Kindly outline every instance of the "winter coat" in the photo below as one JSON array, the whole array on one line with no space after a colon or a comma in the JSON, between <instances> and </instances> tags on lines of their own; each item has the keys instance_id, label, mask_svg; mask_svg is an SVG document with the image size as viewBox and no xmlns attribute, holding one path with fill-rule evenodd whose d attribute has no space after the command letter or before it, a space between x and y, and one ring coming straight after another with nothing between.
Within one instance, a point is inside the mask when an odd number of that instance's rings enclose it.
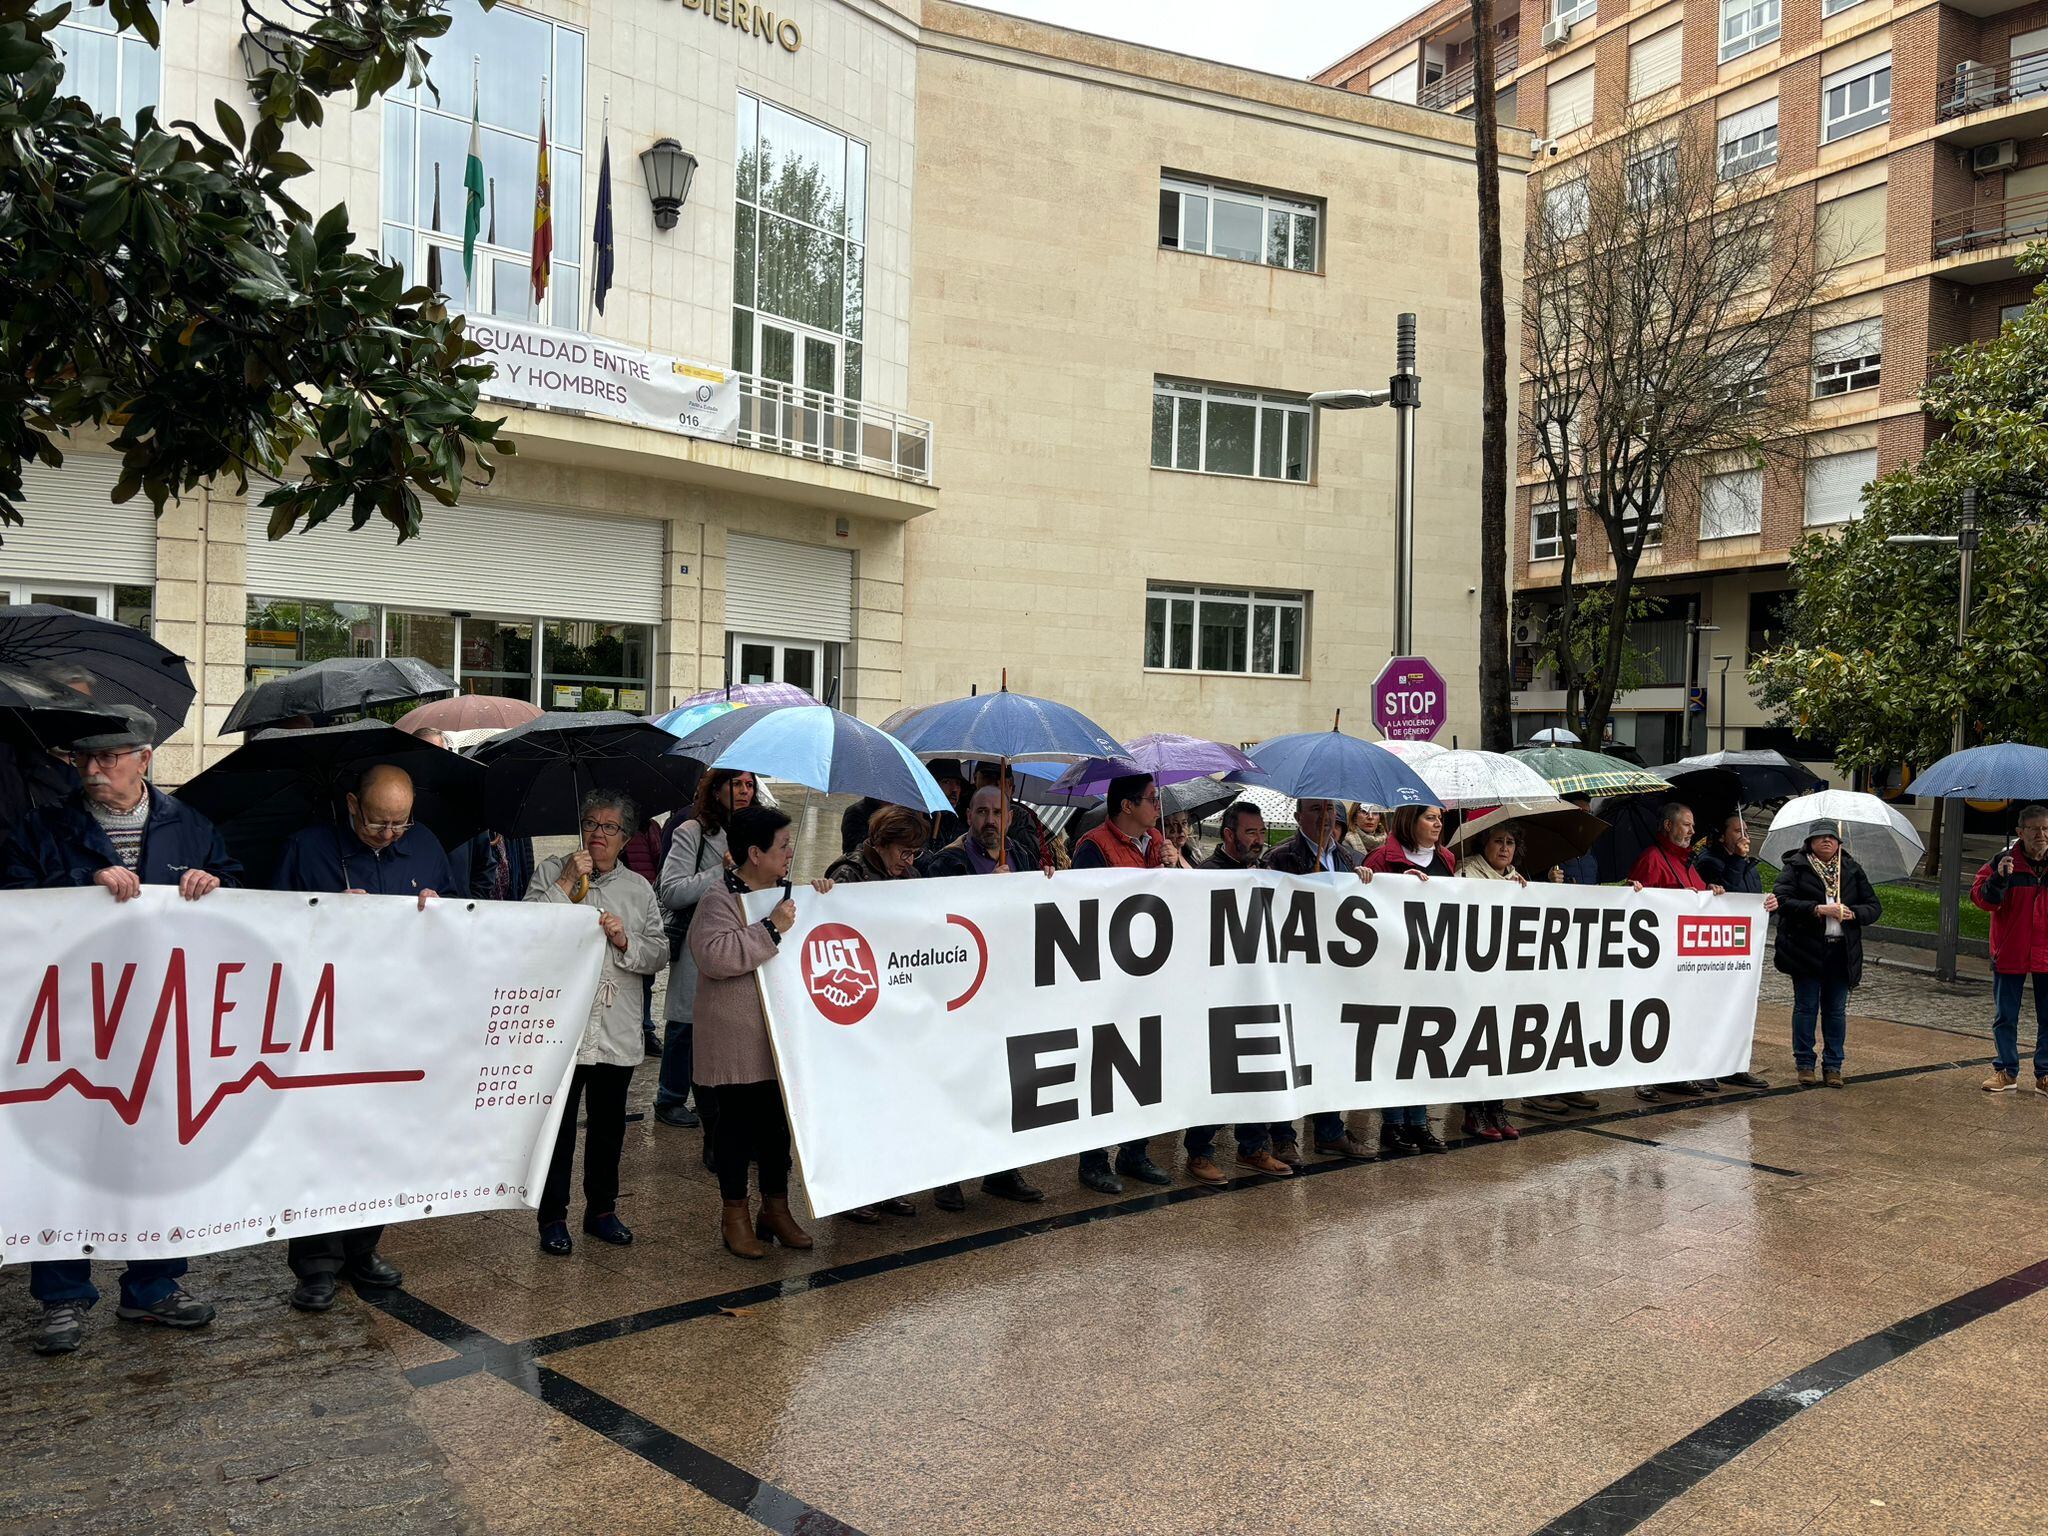
<instances>
[{"instance_id":1,"label":"winter coat","mask_svg":"<svg viewBox=\"0 0 2048 1536\"><path fill-rule=\"evenodd\" d=\"M1718 847L1711 847L1697 854L1692 867L1708 885L1720 885L1727 893L1763 894L1759 862L1755 857L1730 853Z\"/></svg>"},{"instance_id":2,"label":"winter coat","mask_svg":"<svg viewBox=\"0 0 2048 1536\"><path fill-rule=\"evenodd\" d=\"M870 849L863 843L843 855L827 868L824 876L836 883L883 882L894 878L870 858ZM903 878L918 878L918 872L914 866Z\"/></svg>"},{"instance_id":3,"label":"winter coat","mask_svg":"<svg viewBox=\"0 0 2048 1536\"><path fill-rule=\"evenodd\" d=\"M676 831L661 871L658 889L660 905L668 915L673 963L667 986L665 1019L672 1022L690 1022L698 983L697 967L688 943L680 938L688 933L694 909L705 895L722 884L727 846L725 831L706 833L703 824L692 817Z\"/></svg>"},{"instance_id":4,"label":"winter coat","mask_svg":"<svg viewBox=\"0 0 2048 1536\"><path fill-rule=\"evenodd\" d=\"M1390 836L1383 845L1365 860L1364 867L1375 872L1403 872L1418 869L1426 876L1453 876L1457 871L1446 848L1441 843L1431 850L1431 860L1427 865L1419 866L1413 864L1396 840Z\"/></svg>"},{"instance_id":5,"label":"winter coat","mask_svg":"<svg viewBox=\"0 0 2048 1536\"><path fill-rule=\"evenodd\" d=\"M1630 871L1629 878L1647 889L1679 889L1705 891L1709 885L1695 864L1690 850L1680 848L1659 836L1638 857Z\"/></svg>"},{"instance_id":6,"label":"winter coat","mask_svg":"<svg viewBox=\"0 0 2048 1536\"><path fill-rule=\"evenodd\" d=\"M1511 878L1510 874L1501 872L1482 856L1476 854L1465 857L1459 864L1456 872L1458 877L1506 881Z\"/></svg>"},{"instance_id":7,"label":"winter coat","mask_svg":"<svg viewBox=\"0 0 2048 1536\"><path fill-rule=\"evenodd\" d=\"M90 885L98 871L122 864L119 856L81 794L61 804L31 810L22 818L6 851L4 870L0 870L0 889L31 889ZM228 852L220 833L204 815L151 785L144 785L150 808L136 874L143 884L176 885L188 869L204 869L232 887L242 884L242 867Z\"/></svg>"},{"instance_id":8,"label":"winter coat","mask_svg":"<svg viewBox=\"0 0 2048 1536\"><path fill-rule=\"evenodd\" d=\"M929 849L919 864L919 872L929 878L943 878L995 872L991 869L983 869L969 849L970 835L964 833L953 841L935 849ZM1038 861L1022 841L1013 837L1007 841L1008 872L1038 871Z\"/></svg>"},{"instance_id":9,"label":"winter coat","mask_svg":"<svg viewBox=\"0 0 2048 1536\"><path fill-rule=\"evenodd\" d=\"M1255 863L1243 863L1231 858L1225 848L1220 844L1205 858L1197 862L1196 868L1204 870L1234 872L1245 872L1262 867Z\"/></svg>"},{"instance_id":10,"label":"winter coat","mask_svg":"<svg viewBox=\"0 0 2048 1536\"><path fill-rule=\"evenodd\" d=\"M1147 837L1143 845L1125 835L1111 822L1105 821L1080 839L1073 852L1072 867L1078 869L1111 867L1149 869L1162 867L1165 838L1156 830Z\"/></svg>"},{"instance_id":11,"label":"winter coat","mask_svg":"<svg viewBox=\"0 0 2048 1536\"><path fill-rule=\"evenodd\" d=\"M414 895L427 890L446 896L461 896L443 846L424 825L414 825L390 845L376 850L364 843L351 825L326 823L304 828L288 839L270 888L277 891L336 892L355 890L384 895Z\"/></svg>"},{"instance_id":12,"label":"winter coat","mask_svg":"<svg viewBox=\"0 0 2048 1536\"><path fill-rule=\"evenodd\" d=\"M633 1066L643 1059L642 1013L645 994L643 978L658 972L667 958L667 939L654 890L646 880L620 863L607 873L593 875L581 906L594 912L609 912L621 918L628 943L624 951L605 939L604 964L576 1058L577 1065L603 1064ZM548 856L537 866L524 898L528 902L572 905L570 896L557 883L570 854Z\"/></svg>"},{"instance_id":13,"label":"winter coat","mask_svg":"<svg viewBox=\"0 0 2048 1536\"><path fill-rule=\"evenodd\" d=\"M2004 975L2048 973L2048 864L2035 865L2017 845L2008 850L2014 864L2010 877L1997 874L1997 858L1985 865L1977 874L1970 892L1972 903L1991 914L1990 941L1994 970Z\"/></svg>"},{"instance_id":14,"label":"winter coat","mask_svg":"<svg viewBox=\"0 0 2048 1536\"><path fill-rule=\"evenodd\" d=\"M619 861L653 885L658 881L665 856L664 848L665 840L662 827L650 820L624 844Z\"/></svg>"},{"instance_id":15,"label":"winter coat","mask_svg":"<svg viewBox=\"0 0 2048 1536\"><path fill-rule=\"evenodd\" d=\"M697 982L693 1044L693 1078L696 1083L712 1086L772 1081L776 1075L758 982L753 973L777 954L781 938L766 919L747 921L741 895L722 871L718 884L697 903L687 944Z\"/></svg>"},{"instance_id":16,"label":"winter coat","mask_svg":"<svg viewBox=\"0 0 2048 1536\"><path fill-rule=\"evenodd\" d=\"M1817 977L1823 975L1829 943L1825 921L1814 909L1828 899L1823 881L1803 849L1788 854L1774 889L1779 903L1774 962L1778 970L1792 976ZM1852 909L1855 921L1842 923L1840 943L1849 987L1859 985L1862 972L1862 931L1879 920L1883 909L1864 870L1845 851L1840 854L1840 900Z\"/></svg>"},{"instance_id":17,"label":"winter coat","mask_svg":"<svg viewBox=\"0 0 2048 1536\"><path fill-rule=\"evenodd\" d=\"M1275 872L1298 875L1306 875L1324 872L1316 846L1298 830L1293 837L1269 851L1264 868ZM1359 862L1340 839L1328 850L1337 871L1354 872Z\"/></svg>"}]
</instances>

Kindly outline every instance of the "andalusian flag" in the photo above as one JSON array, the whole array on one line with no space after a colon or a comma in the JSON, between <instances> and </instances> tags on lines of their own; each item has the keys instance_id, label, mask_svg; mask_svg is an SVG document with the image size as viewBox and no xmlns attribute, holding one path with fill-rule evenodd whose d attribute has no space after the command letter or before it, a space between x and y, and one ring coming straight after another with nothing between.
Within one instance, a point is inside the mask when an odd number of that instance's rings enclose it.
<instances>
[{"instance_id":1,"label":"andalusian flag","mask_svg":"<svg viewBox=\"0 0 2048 1536\"><path fill-rule=\"evenodd\" d=\"M465 209L463 248L463 263L466 280L473 299L475 248L482 221L485 204L485 176L481 152L479 111L473 86L472 124L464 173Z\"/></svg>"},{"instance_id":2,"label":"andalusian flag","mask_svg":"<svg viewBox=\"0 0 2048 1536\"><path fill-rule=\"evenodd\" d=\"M551 186L545 97L543 97L540 126L531 259L531 281L533 296L537 309L545 300L551 270L552 234Z\"/></svg>"}]
</instances>

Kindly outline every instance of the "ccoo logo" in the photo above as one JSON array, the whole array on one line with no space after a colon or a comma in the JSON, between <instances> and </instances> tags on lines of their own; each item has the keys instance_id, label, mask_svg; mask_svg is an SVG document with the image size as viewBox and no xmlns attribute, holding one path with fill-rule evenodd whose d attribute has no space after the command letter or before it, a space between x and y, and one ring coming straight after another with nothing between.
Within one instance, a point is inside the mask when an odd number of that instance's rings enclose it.
<instances>
[{"instance_id":1,"label":"ccoo logo","mask_svg":"<svg viewBox=\"0 0 2048 1536\"><path fill-rule=\"evenodd\" d=\"M1745 956L1750 952L1751 920L1745 917L1709 917L1683 916L1679 919L1677 952L1682 956Z\"/></svg>"},{"instance_id":2,"label":"ccoo logo","mask_svg":"<svg viewBox=\"0 0 2048 1536\"><path fill-rule=\"evenodd\" d=\"M805 940L801 966L807 991L822 1015L829 1021L842 1026L856 1025L872 1011L880 992L873 952L863 935L843 924L820 924Z\"/></svg>"}]
</instances>

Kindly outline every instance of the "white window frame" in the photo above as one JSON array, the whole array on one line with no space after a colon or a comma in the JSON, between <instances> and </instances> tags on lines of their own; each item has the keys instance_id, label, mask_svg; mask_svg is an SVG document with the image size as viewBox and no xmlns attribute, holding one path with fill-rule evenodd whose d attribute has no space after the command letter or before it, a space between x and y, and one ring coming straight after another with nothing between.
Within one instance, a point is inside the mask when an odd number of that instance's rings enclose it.
<instances>
[{"instance_id":1,"label":"white window frame","mask_svg":"<svg viewBox=\"0 0 2048 1536\"><path fill-rule=\"evenodd\" d=\"M1559 502L1547 499L1532 501L1530 529L1530 559L1531 563L1562 558L1568 541L1563 529ZM1576 542L1576 526L1568 540L1575 548ZM1568 501L1565 506L1576 505Z\"/></svg>"},{"instance_id":2,"label":"white window frame","mask_svg":"<svg viewBox=\"0 0 2048 1536\"><path fill-rule=\"evenodd\" d=\"M1308 593L1220 587L1156 580L1147 582L1145 627L1140 649L1145 671L1301 679L1306 674ZM1201 666L1202 612L1204 607L1242 607L1245 611L1245 666L1238 669ZM1163 603L1166 631L1161 663L1154 664L1141 649L1149 639L1155 603ZM1256 640L1261 613L1268 615L1273 635L1273 669L1258 670ZM1180 608L1186 609L1190 639L1186 666L1174 663L1174 615ZM1282 670L1280 633L1283 614L1295 614L1295 668Z\"/></svg>"},{"instance_id":3,"label":"white window frame","mask_svg":"<svg viewBox=\"0 0 2048 1536\"><path fill-rule=\"evenodd\" d=\"M1586 172L1547 181L1543 191L1543 217L1553 238L1574 238L1587 232L1590 218L1590 195L1589 178ZM1568 217L1558 220L1560 212Z\"/></svg>"},{"instance_id":4,"label":"white window frame","mask_svg":"<svg viewBox=\"0 0 2048 1536\"><path fill-rule=\"evenodd\" d=\"M1677 181L1677 143L1670 140L1630 157L1625 166L1625 187L1630 208L1641 208L1658 199Z\"/></svg>"},{"instance_id":5,"label":"white window frame","mask_svg":"<svg viewBox=\"0 0 2048 1536\"><path fill-rule=\"evenodd\" d=\"M1701 542L1757 535L1762 531L1763 474L1760 468L1752 467L1703 477L1701 488L1699 538Z\"/></svg>"},{"instance_id":6,"label":"white window frame","mask_svg":"<svg viewBox=\"0 0 2048 1536\"><path fill-rule=\"evenodd\" d=\"M1805 526L1830 526L1859 519L1863 514L1860 487L1873 481L1877 477L1876 449L1858 449L1833 454L1817 455L1806 463L1802 517ZM1855 470L1858 474L1856 504L1853 510L1841 515L1815 516L1814 491L1817 476L1829 478L1850 472L1849 466L1839 470L1829 470L1822 467L1843 460L1857 460ZM1868 473L1860 472L1867 465Z\"/></svg>"},{"instance_id":7,"label":"white window frame","mask_svg":"<svg viewBox=\"0 0 2048 1536\"><path fill-rule=\"evenodd\" d=\"M1314 443L1314 411L1304 397L1157 377L1154 386L1154 427L1162 402L1170 402L1172 414L1168 424L1167 462L1161 462L1154 444L1153 469L1265 480L1288 484L1308 484L1312 478ZM1249 473L1207 467L1207 413L1211 402L1254 406L1253 470ZM1263 473L1268 430L1275 411L1281 416L1280 474ZM1194 413L1196 464L1180 463L1181 430L1190 412ZM1301 475L1288 475L1288 450L1296 431L1302 433Z\"/></svg>"},{"instance_id":8,"label":"white window frame","mask_svg":"<svg viewBox=\"0 0 2048 1536\"><path fill-rule=\"evenodd\" d=\"M1565 21L1569 26L1597 13L1597 0L1552 0L1552 19Z\"/></svg>"},{"instance_id":9,"label":"white window frame","mask_svg":"<svg viewBox=\"0 0 2048 1536\"><path fill-rule=\"evenodd\" d=\"M118 31L105 5L96 1L91 4L75 4L66 19L51 33L50 40L62 58L67 34L89 34L110 39L115 58L114 99L110 102L99 101L79 90L68 65L59 92L78 95L97 116L123 120L132 132L141 108L161 108L163 84L162 48L152 46L135 31ZM148 81L137 93L133 112L122 109L130 93L131 71L145 73ZM150 10L161 24L164 0L151 0Z\"/></svg>"},{"instance_id":10,"label":"white window frame","mask_svg":"<svg viewBox=\"0 0 2048 1536\"><path fill-rule=\"evenodd\" d=\"M1717 150L1719 174L1722 178L1731 178L1775 165L1779 157L1779 99L1774 96L1767 101L1728 115L1717 122Z\"/></svg>"},{"instance_id":11,"label":"white window frame","mask_svg":"<svg viewBox=\"0 0 2048 1536\"><path fill-rule=\"evenodd\" d=\"M1821 13L1824 18L1833 16L1861 4L1864 0L1822 0Z\"/></svg>"},{"instance_id":12,"label":"white window frame","mask_svg":"<svg viewBox=\"0 0 2048 1536\"><path fill-rule=\"evenodd\" d=\"M1883 342L1883 316L1874 316L1813 331L1811 352L1812 398L1816 400L1833 398L1855 392L1878 388L1881 382Z\"/></svg>"},{"instance_id":13,"label":"white window frame","mask_svg":"<svg viewBox=\"0 0 2048 1536\"><path fill-rule=\"evenodd\" d=\"M1892 54L1888 51L1836 72L1822 80L1820 101L1821 143L1831 143L1890 122L1892 98ZM1857 105L1858 86L1864 86L1862 105ZM1880 74L1883 96L1878 96Z\"/></svg>"},{"instance_id":14,"label":"white window frame","mask_svg":"<svg viewBox=\"0 0 2048 1536\"><path fill-rule=\"evenodd\" d=\"M1782 26L1782 0L1721 0L1719 62L1726 63L1780 39Z\"/></svg>"},{"instance_id":15,"label":"white window frame","mask_svg":"<svg viewBox=\"0 0 2048 1536\"><path fill-rule=\"evenodd\" d=\"M1160 189L1162 201L1169 195L1177 197L1176 243L1169 245L1162 228L1161 248L1292 271L1315 273L1322 271L1324 204L1320 201L1264 189L1244 187L1161 172ZM1256 260L1214 250L1214 210L1219 201L1257 211L1261 233L1261 254ZM1287 262L1270 261L1274 219L1287 220ZM1310 266L1295 266L1293 254L1304 225L1307 230ZM1190 200L1199 199L1199 208Z\"/></svg>"},{"instance_id":16,"label":"white window frame","mask_svg":"<svg viewBox=\"0 0 2048 1536\"><path fill-rule=\"evenodd\" d=\"M1622 520L1622 530L1625 537L1632 526L1639 521L1646 523L1648 527L1641 547L1645 552L1661 548L1664 542L1665 520L1663 499L1660 494L1648 509L1625 509Z\"/></svg>"}]
</instances>

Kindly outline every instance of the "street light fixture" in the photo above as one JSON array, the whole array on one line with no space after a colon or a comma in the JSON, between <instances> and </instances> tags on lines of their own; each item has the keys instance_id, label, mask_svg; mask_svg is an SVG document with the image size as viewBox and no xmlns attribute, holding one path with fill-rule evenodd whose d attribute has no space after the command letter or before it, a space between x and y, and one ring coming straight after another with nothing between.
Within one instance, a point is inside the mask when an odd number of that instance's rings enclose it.
<instances>
[{"instance_id":1,"label":"street light fixture","mask_svg":"<svg viewBox=\"0 0 2048 1536\"><path fill-rule=\"evenodd\" d=\"M1720 625L1701 623L1696 619L1687 619L1688 650L1683 687L1685 695L1682 706L1682 715L1685 750L1681 755L1690 755L1695 748L1692 726L1691 693L1697 682L1697 663L1699 655L1699 636L1720 632ZM1704 736L1704 711L1702 711L1701 724Z\"/></svg>"},{"instance_id":2,"label":"street light fixture","mask_svg":"<svg viewBox=\"0 0 2048 1536\"><path fill-rule=\"evenodd\" d=\"M1732 654L1715 655L1712 659L1720 664L1717 687L1718 695L1717 750L1725 752L1727 748L1726 735L1727 671L1733 659Z\"/></svg>"},{"instance_id":3,"label":"street light fixture","mask_svg":"<svg viewBox=\"0 0 2048 1536\"><path fill-rule=\"evenodd\" d=\"M1416 315L1404 312L1397 317L1397 365L1386 389L1346 389L1316 392L1308 396L1311 405L1327 409L1350 410L1390 405L1394 408L1396 464L1395 501L1396 569L1394 655L1413 655L1412 610L1414 552L1415 416L1420 406L1420 382L1416 367Z\"/></svg>"}]
</instances>

